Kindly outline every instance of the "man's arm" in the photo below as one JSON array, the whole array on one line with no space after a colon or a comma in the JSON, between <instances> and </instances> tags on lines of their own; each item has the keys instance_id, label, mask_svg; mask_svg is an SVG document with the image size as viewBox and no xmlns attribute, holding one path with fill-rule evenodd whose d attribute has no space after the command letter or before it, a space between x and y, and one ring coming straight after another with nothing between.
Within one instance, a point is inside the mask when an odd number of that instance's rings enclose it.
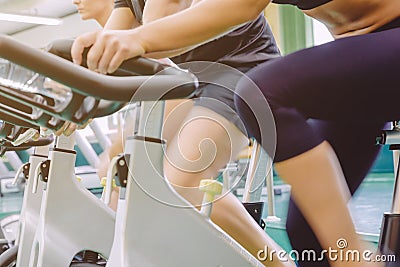
<instances>
[{"instance_id":1,"label":"man's arm","mask_svg":"<svg viewBox=\"0 0 400 267\"><path fill-rule=\"evenodd\" d=\"M153 21L178 12L190 6L192 1L190 0L148 0L144 8L143 15L143 24ZM116 5L109 18L104 28L104 29L109 30L127 30L135 28L141 25L136 19L134 15L128 5L123 1L118 0Z\"/></svg>"},{"instance_id":2,"label":"man's arm","mask_svg":"<svg viewBox=\"0 0 400 267\"><path fill-rule=\"evenodd\" d=\"M143 19L143 25L147 24L158 19L169 16L191 7L196 1L202 1L200 0L148 0L145 5ZM161 53L158 53L154 55L148 55L148 57L157 58L168 58L171 54L170 52L165 54ZM177 54L182 54L195 48L192 46L190 47L183 48L175 51L174 54L179 55Z\"/></svg>"},{"instance_id":3,"label":"man's arm","mask_svg":"<svg viewBox=\"0 0 400 267\"><path fill-rule=\"evenodd\" d=\"M114 72L123 61L130 58L142 55L155 55L159 52L177 50L192 46L197 46L212 40L223 35L241 25L256 18L268 4L271 0L202 0L202 1L178 13L153 21L135 29L124 31L106 31L86 34L77 38L72 48L71 53L75 63L81 64L81 54L85 47L91 47L87 62L90 69L96 70L102 73L109 73ZM163 53L164 56L168 55Z\"/></svg>"},{"instance_id":4,"label":"man's arm","mask_svg":"<svg viewBox=\"0 0 400 267\"><path fill-rule=\"evenodd\" d=\"M164 56L174 56L176 52L185 47L195 47L210 41L226 34L247 22L256 18L268 4L271 0L194 0L193 5L189 8L182 11L177 14L155 21L131 31L130 31L128 39L136 39L135 43L140 49L131 52L135 54L145 50L145 56L158 57L160 53ZM157 38L163 40L163 42L156 42Z\"/></svg>"}]
</instances>

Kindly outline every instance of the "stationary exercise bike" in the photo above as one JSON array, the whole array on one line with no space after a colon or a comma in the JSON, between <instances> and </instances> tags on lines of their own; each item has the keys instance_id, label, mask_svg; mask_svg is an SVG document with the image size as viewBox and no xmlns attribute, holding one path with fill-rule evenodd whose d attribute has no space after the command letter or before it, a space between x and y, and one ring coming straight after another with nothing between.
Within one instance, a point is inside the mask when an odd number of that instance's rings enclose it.
<instances>
[{"instance_id":1,"label":"stationary exercise bike","mask_svg":"<svg viewBox=\"0 0 400 267\"><path fill-rule=\"evenodd\" d=\"M22 122L12 117L6 117L10 122L3 122L0 132L2 136L1 147L1 152L4 153L8 151L23 150L27 149L31 147L35 147L35 151L31 157L29 162L20 167L16 174L15 181L19 181L21 173L27 179L24 196L24 199L21 214L19 218L20 229L14 246L5 251L4 255L0 256L0 266L28 266L30 252L39 220L39 214L42 196L42 192L38 193L33 189L37 187L44 188L45 184L36 180L37 176L37 171L43 163L42 161L46 162L49 149L49 145L54 141L51 135L45 138L41 138L35 141L24 141L29 139L29 135L25 135L28 131L27 128L17 126L11 123L20 124ZM81 259L75 257L72 262L71 266L86 266L83 265L87 258L93 259L93 253L86 251L80 255ZM30 126L30 129L37 129L36 125L27 125L25 122L24 127ZM19 110L22 106L14 106L14 114ZM99 267L104 265L95 265ZM24 253L17 253L19 251ZM12 106L9 102L8 104ZM21 145L16 145L18 143Z\"/></svg>"},{"instance_id":2,"label":"stationary exercise bike","mask_svg":"<svg viewBox=\"0 0 400 267\"><path fill-rule=\"evenodd\" d=\"M106 266L263 266L256 259L209 220L206 212L200 212L184 199L175 193L162 175L163 141L159 138L162 118L162 102L142 102L138 134L129 138L126 145L125 163L117 162L128 167L127 178L121 180L120 204L116 216L116 225L113 245ZM148 76L124 77L109 77L89 71L60 58L25 46L7 37L1 37L0 42L0 56L17 64L41 74L69 87L73 95L64 110L56 110L43 103L39 103L20 94L11 88L0 87L1 98L11 99L21 104L40 109L43 116L33 119L19 114L15 117L52 129L58 129L65 119L82 125L90 118L109 114L116 111L129 99L136 101L155 101L187 97L193 94L197 86L197 82L194 76L187 72L146 59L137 59L133 61L132 68L122 65L117 75L129 75L140 73ZM74 158L71 139L62 137L57 140L58 146L51 152L48 175L43 175L45 186L41 207L39 225L37 229L29 266L69 266L64 263L71 258L75 252L69 251L71 242L81 246L85 242L91 243L83 236L85 232L76 233L79 227L69 229L59 226L71 218L59 212L61 208L67 214L66 202L59 200L54 203L49 201L50 195L54 196L52 181L56 181L57 171L71 177L62 180L69 181L69 187L59 187L58 197L65 196L64 200L73 194L72 190L76 189L82 197L82 202L76 204L74 209L86 202L91 202L94 210L107 215L107 211L80 189L72 173ZM88 209L84 208L79 214L86 219ZM164 218L162 230L157 224L160 217ZM62 157L65 166L53 164ZM83 249L91 249L97 244L90 244ZM60 241L59 248L53 248L56 241ZM105 255L107 252L92 249ZM205 184L205 188L214 189ZM198 255L208 255L203 258ZM76 237L71 239L69 234Z\"/></svg>"},{"instance_id":3,"label":"stationary exercise bike","mask_svg":"<svg viewBox=\"0 0 400 267\"><path fill-rule=\"evenodd\" d=\"M31 138L26 134L31 128L20 127L4 121L0 130L1 142L0 154L10 151L15 151L26 150L32 147L41 148L44 152L53 141L53 136L50 136L33 141L33 140L26 141ZM9 229L14 231L10 232L12 239L8 238L9 240L5 246L6 250L3 259L10 258L11 260L6 260L6 262L11 262L16 256L18 245L20 239L18 235L21 231L17 231L14 229ZM31 164L35 165L34 160L35 156L31 156L31 162L21 165L16 173L13 184L20 183L21 179L25 179L28 180L29 176L29 171ZM25 226L28 218L28 223L35 223L34 218L29 217L29 213L23 213L20 215L13 215L15 217L5 218L9 220L4 223L19 225L20 229ZM26 205L35 205L35 198L27 198L31 202L24 201L22 210L26 209ZM29 195L29 181L25 187L25 194ZM3 244L2 248L4 248Z\"/></svg>"}]
</instances>

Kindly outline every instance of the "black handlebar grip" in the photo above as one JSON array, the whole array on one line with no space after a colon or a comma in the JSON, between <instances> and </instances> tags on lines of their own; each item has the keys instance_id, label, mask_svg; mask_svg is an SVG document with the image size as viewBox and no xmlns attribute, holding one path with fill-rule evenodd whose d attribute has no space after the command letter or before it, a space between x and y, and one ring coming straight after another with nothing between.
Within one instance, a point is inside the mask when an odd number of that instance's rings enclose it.
<instances>
[{"instance_id":1,"label":"black handlebar grip","mask_svg":"<svg viewBox=\"0 0 400 267\"><path fill-rule=\"evenodd\" d=\"M117 71L110 75L117 76L140 75L154 75L169 66L162 64L157 61L141 57L136 57L125 61L121 64ZM71 49L74 39L60 39L54 41L47 47L47 51L58 56L68 60L72 62ZM87 62L87 54L90 48L86 48L83 53L82 58L82 66L87 67L86 60Z\"/></svg>"}]
</instances>

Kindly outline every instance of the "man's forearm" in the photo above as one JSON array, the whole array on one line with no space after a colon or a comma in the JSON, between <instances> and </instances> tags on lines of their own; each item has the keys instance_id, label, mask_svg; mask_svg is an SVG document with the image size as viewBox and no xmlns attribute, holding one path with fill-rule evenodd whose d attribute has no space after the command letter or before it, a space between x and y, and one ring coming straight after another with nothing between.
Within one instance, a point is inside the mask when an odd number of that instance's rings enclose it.
<instances>
[{"instance_id":1,"label":"man's forearm","mask_svg":"<svg viewBox=\"0 0 400 267\"><path fill-rule=\"evenodd\" d=\"M131 32L131 38L138 40L146 52L146 56L157 56L161 50L163 55L169 55L164 51L171 51L170 55L175 55L177 51L202 44L224 35L250 20L255 19L262 11L269 2L269 0L201 0L192 6L176 14L151 22L136 29Z\"/></svg>"}]
</instances>

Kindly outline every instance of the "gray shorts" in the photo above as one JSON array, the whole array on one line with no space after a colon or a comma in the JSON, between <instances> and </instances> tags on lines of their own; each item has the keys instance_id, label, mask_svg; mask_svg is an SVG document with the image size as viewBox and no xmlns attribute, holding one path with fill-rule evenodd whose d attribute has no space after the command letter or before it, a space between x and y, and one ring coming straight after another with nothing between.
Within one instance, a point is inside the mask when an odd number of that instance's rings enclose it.
<instances>
[{"instance_id":1,"label":"gray shorts","mask_svg":"<svg viewBox=\"0 0 400 267\"><path fill-rule=\"evenodd\" d=\"M237 69L218 64L207 69L203 69L199 72L190 68L196 75L200 81L202 90L195 96L194 101L195 105L201 106L211 110L222 116L232 123L242 132L247 135L244 125L235 110L234 101L234 91L239 80L247 71L251 69L250 67L244 68L235 68Z\"/></svg>"}]
</instances>

